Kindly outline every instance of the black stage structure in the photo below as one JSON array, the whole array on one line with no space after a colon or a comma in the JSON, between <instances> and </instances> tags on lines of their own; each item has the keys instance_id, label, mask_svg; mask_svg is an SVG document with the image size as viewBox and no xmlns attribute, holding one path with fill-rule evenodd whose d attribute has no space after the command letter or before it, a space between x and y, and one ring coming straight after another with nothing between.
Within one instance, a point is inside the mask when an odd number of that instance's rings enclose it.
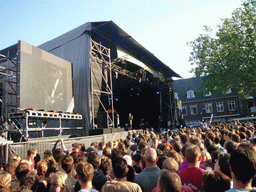
<instances>
[{"instance_id":1,"label":"black stage structure","mask_svg":"<svg viewBox=\"0 0 256 192\"><path fill-rule=\"evenodd\" d=\"M74 105L74 113L82 114L83 130L83 135L89 135L89 130L100 128L108 128L125 127L129 123L128 118L130 112L133 116L133 128L140 128L141 123L141 119L151 127L157 128L159 124L159 116L161 116L162 122L162 127L171 126L174 122L174 109L173 94L170 89L172 77L181 77L162 62L112 21L105 21L103 22L89 22L39 46L39 48L68 61L73 64L73 83ZM15 45L8 49L9 54L16 54L12 49ZM124 54L121 57L120 52Z\"/></svg>"}]
</instances>

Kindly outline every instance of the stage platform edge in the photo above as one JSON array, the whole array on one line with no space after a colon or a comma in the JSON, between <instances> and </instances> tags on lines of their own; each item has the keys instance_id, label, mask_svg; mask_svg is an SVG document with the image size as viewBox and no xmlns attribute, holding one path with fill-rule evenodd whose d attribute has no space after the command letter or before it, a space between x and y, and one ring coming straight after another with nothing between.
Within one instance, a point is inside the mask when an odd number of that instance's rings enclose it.
<instances>
[{"instance_id":1,"label":"stage platform edge","mask_svg":"<svg viewBox=\"0 0 256 192\"><path fill-rule=\"evenodd\" d=\"M101 129L90 129L89 132L89 136L96 135L108 134L112 133L123 132L126 130L123 128L105 128Z\"/></svg>"}]
</instances>

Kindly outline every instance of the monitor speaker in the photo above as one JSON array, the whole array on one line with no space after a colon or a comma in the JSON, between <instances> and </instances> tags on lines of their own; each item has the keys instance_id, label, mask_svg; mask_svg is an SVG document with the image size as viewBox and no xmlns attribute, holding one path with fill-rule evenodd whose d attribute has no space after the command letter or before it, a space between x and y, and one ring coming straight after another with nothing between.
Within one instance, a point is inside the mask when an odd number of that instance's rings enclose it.
<instances>
[{"instance_id":1,"label":"monitor speaker","mask_svg":"<svg viewBox=\"0 0 256 192\"><path fill-rule=\"evenodd\" d=\"M99 129L102 128L107 128L107 113L105 112L98 112L97 117L97 124Z\"/></svg>"}]
</instances>

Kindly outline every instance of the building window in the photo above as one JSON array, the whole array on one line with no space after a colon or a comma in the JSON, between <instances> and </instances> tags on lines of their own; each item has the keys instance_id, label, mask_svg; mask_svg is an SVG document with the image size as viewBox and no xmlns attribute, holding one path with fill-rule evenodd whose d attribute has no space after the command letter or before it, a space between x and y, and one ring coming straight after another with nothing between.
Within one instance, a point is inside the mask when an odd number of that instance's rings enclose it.
<instances>
[{"instance_id":1,"label":"building window","mask_svg":"<svg viewBox=\"0 0 256 192\"><path fill-rule=\"evenodd\" d=\"M205 103L205 107L206 113L212 113L213 112L212 103Z\"/></svg>"},{"instance_id":2,"label":"building window","mask_svg":"<svg viewBox=\"0 0 256 192\"><path fill-rule=\"evenodd\" d=\"M236 109L236 105L234 100L230 101L228 101L228 107L229 111L235 111Z\"/></svg>"},{"instance_id":3,"label":"building window","mask_svg":"<svg viewBox=\"0 0 256 192\"><path fill-rule=\"evenodd\" d=\"M247 108L250 109L252 107L254 107L254 97L250 96L246 98L247 104Z\"/></svg>"},{"instance_id":4,"label":"building window","mask_svg":"<svg viewBox=\"0 0 256 192\"><path fill-rule=\"evenodd\" d=\"M174 98L178 100L179 98L178 93L176 92L174 92Z\"/></svg>"},{"instance_id":5,"label":"building window","mask_svg":"<svg viewBox=\"0 0 256 192\"><path fill-rule=\"evenodd\" d=\"M206 97L209 96L213 95L210 93L212 92L207 92L209 93L205 94Z\"/></svg>"},{"instance_id":6,"label":"building window","mask_svg":"<svg viewBox=\"0 0 256 192\"><path fill-rule=\"evenodd\" d=\"M187 114L187 106L182 106L182 113L185 117Z\"/></svg>"},{"instance_id":7,"label":"building window","mask_svg":"<svg viewBox=\"0 0 256 192\"><path fill-rule=\"evenodd\" d=\"M187 98L189 99L190 98L194 98L195 97L194 92L193 90L189 90L191 91L187 91Z\"/></svg>"},{"instance_id":8,"label":"building window","mask_svg":"<svg viewBox=\"0 0 256 192\"><path fill-rule=\"evenodd\" d=\"M216 102L216 106L217 112L224 112L224 107L223 102Z\"/></svg>"},{"instance_id":9,"label":"building window","mask_svg":"<svg viewBox=\"0 0 256 192\"><path fill-rule=\"evenodd\" d=\"M247 108L250 109L252 108L250 107L254 107L254 102L252 101L247 101Z\"/></svg>"},{"instance_id":10,"label":"building window","mask_svg":"<svg viewBox=\"0 0 256 192\"><path fill-rule=\"evenodd\" d=\"M226 92L227 94L231 94L232 92L231 88L229 88Z\"/></svg>"},{"instance_id":11,"label":"building window","mask_svg":"<svg viewBox=\"0 0 256 192\"><path fill-rule=\"evenodd\" d=\"M191 115L196 115L197 113L197 105L191 105L190 108Z\"/></svg>"}]
</instances>

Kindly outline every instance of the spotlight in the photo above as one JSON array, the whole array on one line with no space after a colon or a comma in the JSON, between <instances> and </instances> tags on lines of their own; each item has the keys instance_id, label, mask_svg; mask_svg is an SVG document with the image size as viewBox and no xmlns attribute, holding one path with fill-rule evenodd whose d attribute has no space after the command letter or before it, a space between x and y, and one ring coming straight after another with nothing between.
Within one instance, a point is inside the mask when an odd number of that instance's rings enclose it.
<instances>
[{"instance_id":1,"label":"spotlight","mask_svg":"<svg viewBox=\"0 0 256 192\"><path fill-rule=\"evenodd\" d=\"M160 94L160 92L158 91L155 93Z\"/></svg>"}]
</instances>

